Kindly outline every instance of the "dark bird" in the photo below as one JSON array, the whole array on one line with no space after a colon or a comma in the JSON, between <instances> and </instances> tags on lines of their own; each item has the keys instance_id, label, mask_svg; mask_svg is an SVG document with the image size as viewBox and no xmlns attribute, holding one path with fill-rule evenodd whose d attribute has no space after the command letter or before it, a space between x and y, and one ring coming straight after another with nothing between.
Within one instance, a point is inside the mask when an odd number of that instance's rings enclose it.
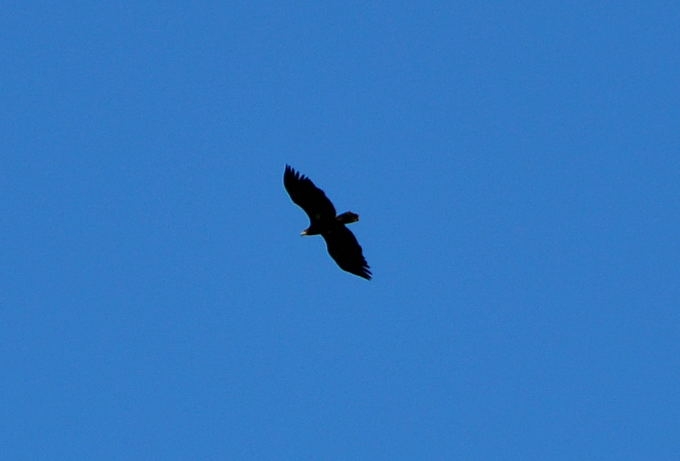
<instances>
[{"instance_id":1,"label":"dark bird","mask_svg":"<svg viewBox=\"0 0 680 461\"><path fill-rule=\"evenodd\" d=\"M324 191L315 186L309 178L299 173L290 166L286 165L283 181L285 187L293 202L302 208L310 218L310 226L302 232L301 236L314 235L321 235L325 240L328 252L341 269L369 280L372 274L362 253L362 249L354 235L345 225L359 220L358 214L348 211L338 215L333 204L326 196Z\"/></svg>"}]
</instances>

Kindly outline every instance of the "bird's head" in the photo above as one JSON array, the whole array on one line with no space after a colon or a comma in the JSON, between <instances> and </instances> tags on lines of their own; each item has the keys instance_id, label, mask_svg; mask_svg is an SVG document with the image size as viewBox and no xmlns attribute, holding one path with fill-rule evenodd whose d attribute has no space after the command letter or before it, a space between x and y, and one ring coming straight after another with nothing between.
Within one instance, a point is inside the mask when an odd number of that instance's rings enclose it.
<instances>
[{"instance_id":1,"label":"bird's head","mask_svg":"<svg viewBox=\"0 0 680 461\"><path fill-rule=\"evenodd\" d=\"M318 235L319 233L318 229L314 228L314 226L310 226L301 232L300 236L307 236Z\"/></svg>"}]
</instances>

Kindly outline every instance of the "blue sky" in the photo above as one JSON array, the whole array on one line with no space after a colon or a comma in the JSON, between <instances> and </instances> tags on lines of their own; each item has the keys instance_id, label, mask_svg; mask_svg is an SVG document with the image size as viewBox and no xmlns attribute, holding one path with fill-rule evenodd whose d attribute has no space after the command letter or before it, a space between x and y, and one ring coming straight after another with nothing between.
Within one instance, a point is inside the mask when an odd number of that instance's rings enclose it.
<instances>
[{"instance_id":1,"label":"blue sky","mask_svg":"<svg viewBox=\"0 0 680 461\"><path fill-rule=\"evenodd\" d=\"M504 459L670 459L680 457L680 211L680 7L677 2L477 2L51 2L25 1L6 4L0 16L2 71L0 79L1 190L0 357L0 448L4 459ZM313 179L341 210L357 211L362 221L352 225L375 275L370 283L336 268L319 237L299 238L308 220L283 191L282 174L287 162Z\"/></svg>"}]
</instances>

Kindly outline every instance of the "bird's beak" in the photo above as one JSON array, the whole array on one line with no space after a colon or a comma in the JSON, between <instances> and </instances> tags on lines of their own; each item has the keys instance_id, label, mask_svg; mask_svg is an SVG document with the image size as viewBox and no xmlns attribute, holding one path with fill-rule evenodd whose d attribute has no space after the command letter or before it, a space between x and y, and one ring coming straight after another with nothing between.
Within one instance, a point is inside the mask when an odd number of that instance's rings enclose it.
<instances>
[{"instance_id":1,"label":"bird's beak","mask_svg":"<svg viewBox=\"0 0 680 461\"><path fill-rule=\"evenodd\" d=\"M300 234L300 236L306 236L308 235L306 229L304 232L303 230Z\"/></svg>"}]
</instances>

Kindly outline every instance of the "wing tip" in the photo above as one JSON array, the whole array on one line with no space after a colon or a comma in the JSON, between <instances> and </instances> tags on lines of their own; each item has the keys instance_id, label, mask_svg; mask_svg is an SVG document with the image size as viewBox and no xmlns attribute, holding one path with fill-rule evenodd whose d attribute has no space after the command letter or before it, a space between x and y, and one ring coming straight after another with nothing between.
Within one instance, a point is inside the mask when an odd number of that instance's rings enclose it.
<instances>
[{"instance_id":1,"label":"wing tip","mask_svg":"<svg viewBox=\"0 0 680 461\"><path fill-rule=\"evenodd\" d=\"M300 180L300 174L293 168L286 163L283 178L284 186L288 189L293 183Z\"/></svg>"},{"instance_id":2,"label":"wing tip","mask_svg":"<svg viewBox=\"0 0 680 461\"><path fill-rule=\"evenodd\" d=\"M353 274L363 278L367 280L371 280L373 275L368 264L364 262L364 264L359 268L355 268L354 270L350 270L346 271L349 272Z\"/></svg>"},{"instance_id":3,"label":"wing tip","mask_svg":"<svg viewBox=\"0 0 680 461\"><path fill-rule=\"evenodd\" d=\"M297 170L288 164L285 165L284 176L284 181L288 180L303 181L308 178Z\"/></svg>"}]
</instances>

